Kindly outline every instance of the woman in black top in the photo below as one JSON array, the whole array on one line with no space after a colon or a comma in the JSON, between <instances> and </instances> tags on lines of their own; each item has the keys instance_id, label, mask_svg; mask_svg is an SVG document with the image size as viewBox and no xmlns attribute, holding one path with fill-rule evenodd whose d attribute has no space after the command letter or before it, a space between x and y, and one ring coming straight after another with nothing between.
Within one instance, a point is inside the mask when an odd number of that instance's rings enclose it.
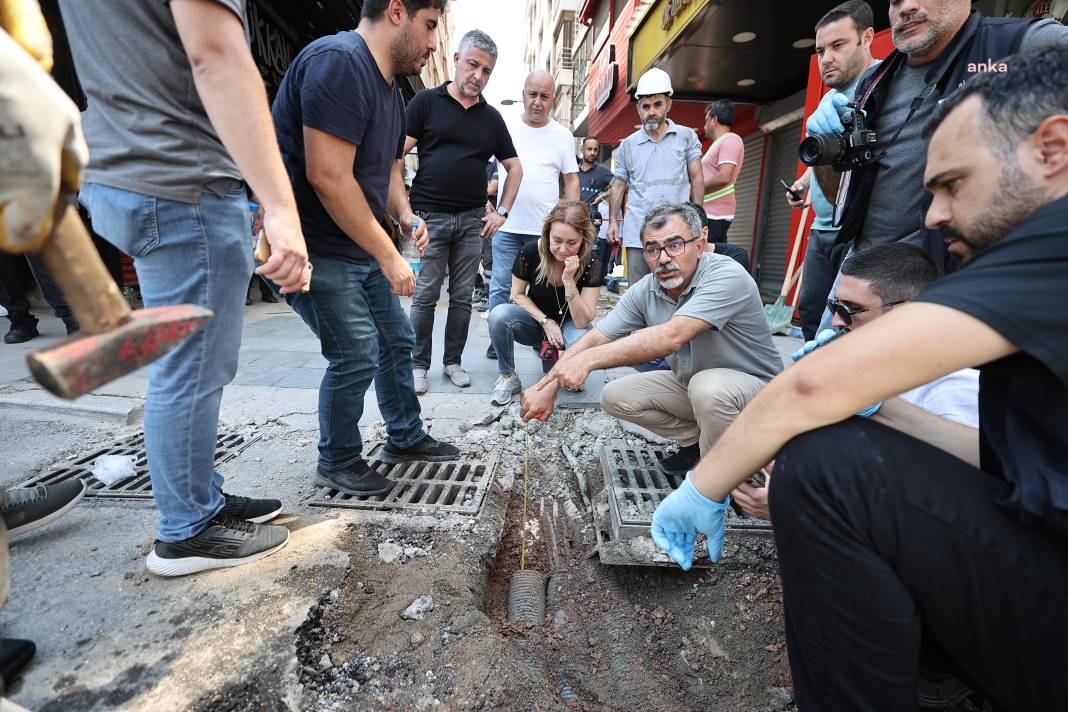
<instances>
[{"instance_id":1,"label":"woman in black top","mask_svg":"<svg viewBox=\"0 0 1068 712\"><path fill-rule=\"evenodd\" d=\"M600 261L591 253L597 234L590 219L587 206L582 201L560 200L545 218L540 238L521 250L513 266L510 303L496 306L489 315L490 337L497 355L500 375L495 385L492 401L503 406L522 391L522 385L515 371L514 343L532 346L539 351L543 341L560 350L575 342L592 327L597 300L603 280L603 271Z\"/></svg>"}]
</instances>

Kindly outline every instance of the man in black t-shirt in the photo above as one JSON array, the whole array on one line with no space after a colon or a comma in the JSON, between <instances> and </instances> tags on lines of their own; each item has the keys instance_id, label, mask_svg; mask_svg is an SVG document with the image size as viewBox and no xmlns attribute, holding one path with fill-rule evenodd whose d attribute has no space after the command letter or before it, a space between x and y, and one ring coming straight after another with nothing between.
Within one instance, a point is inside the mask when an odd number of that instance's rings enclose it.
<instances>
[{"instance_id":1,"label":"man in black t-shirt","mask_svg":"<svg viewBox=\"0 0 1068 712\"><path fill-rule=\"evenodd\" d=\"M447 269L449 276L449 307L444 336L443 373L456 387L468 387L472 381L460 364L469 331L472 296L484 239L491 239L512 207L522 178L522 169L507 128L499 112L481 97L497 60L497 47L490 37L478 29L465 33L454 56L455 80L417 93L407 108L405 153L418 146L419 163L410 198L411 206L426 223L430 239L422 260L410 313L416 339L412 362L416 394L428 391L427 371L431 365L434 313ZM501 192L498 211L487 214L486 164L493 155L507 168L508 174Z\"/></svg>"},{"instance_id":2,"label":"man in black t-shirt","mask_svg":"<svg viewBox=\"0 0 1068 712\"><path fill-rule=\"evenodd\" d=\"M280 86L272 110L280 148L292 182L315 276L311 292L286 295L287 301L320 339L322 352L328 363L319 391L319 461L314 484L356 496L380 495L394 485L364 461L359 424L371 378L389 438L378 457L388 461L445 461L459 456L457 447L437 441L424 430L411 376L413 331L396 295L412 295L416 276L385 230L386 220L395 219L425 249L426 229L406 207L403 167L404 109L397 77L418 73L437 44L435 32L446 0L365 0L358 29L315 40L302 50L290 66Z\"/></svg>"},{"instance_id":3,"label":"man in black t-shirt","mask_svg":"<svg viewBox=\"0 0 1068 712\"><path fill-rule=\"evenodd\" d=\"M579 179L580 199L587 204L592 218L597 225L601 218L597 205L607 200L606 192L612 180L612 173L610 169L597 161L600 153L600 145L596 136L588 136L582 139L578 175ZM594 253L602 265L603 274L607 274L607 269L610 246L604 236L607 231L607 225L601 225L598 231L598 238L595 244Z\"/></svg>"},{"instance_id":4,"label":"man in black t-shirt","mask_svg":"<svg viewBox=\"0 0 1068 712\"><path fill-rule=\"evenodd\" d=\"M997 709L1068 710L1063 648L1068 622L1068 308L1068 49L1047 49L1006 58L1007 71L981 74L940 104L930 123L925 183L933 198L925 223L942 231L948 250L967 261L962 270L935 282L913 301L812 353L773 381L746 408L676 492L660 503L651 523L654 541L685 568L691 564L696 531L706 533L714 561L720 557L727 492L775 457L775 482L770 501L783 583L787 642L798 706L806 710L915 710L919 670L935 656L991 699ZM927 443L851 413L970 365L980 368L980 468L974 467Z\"/></svg>"}]
</instances>

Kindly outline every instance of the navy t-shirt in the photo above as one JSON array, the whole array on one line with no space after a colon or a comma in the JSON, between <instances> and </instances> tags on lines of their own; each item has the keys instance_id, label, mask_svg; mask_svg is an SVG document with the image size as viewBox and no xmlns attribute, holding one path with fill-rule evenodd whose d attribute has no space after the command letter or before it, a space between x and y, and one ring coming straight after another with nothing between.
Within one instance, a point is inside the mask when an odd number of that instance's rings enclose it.
<instances>
[{"instance_id":1,"label":"navy t-shirt","mask_svg":"<svg viewBox=\"0 0 1068 712\"><path fill-rule=\"evenodd\" d=\"M613 176L611 170L599 163L595 163L593 168L587 171L583 170L580 160L578 173L580 186L580 199L589 205L599 195L608 189Z\"/></svg>"},{"instance_id":2,"label":"navy t-shirt","mask_svg":"<svg viewBox=\"0 0 1068 712\"><path fill-rule=\"evenodd\" d=\"M333 221L307 179L303 131L306 126L332 135L357 146L353 173L374 216L384 224L391 172L395 161L403 156L404 126L404 100L397 83L387 83L362 37L355 30L317 39L303 49L287 70L274 101L272 112L281 153L292 183L303 230L310 254L363 264L373 259Z\"/></svg>"},{"instance_id":3,"label":"navy t-shirt","mask_svg":"<svg viewBox=\"0 0 1068 712\"><path fill-rule=\"evenodd\" d=\"M1045 206L996 245L977 256L957 272L933 283L916 300L945 305L973 316L1001 334L1018 348L1020 353L980 366L980 468L1008 482L999 502L1026 522L1040 521L1062 537L1068 538L1068 308L1068 196Z\"/></svg>"}]
</instances>

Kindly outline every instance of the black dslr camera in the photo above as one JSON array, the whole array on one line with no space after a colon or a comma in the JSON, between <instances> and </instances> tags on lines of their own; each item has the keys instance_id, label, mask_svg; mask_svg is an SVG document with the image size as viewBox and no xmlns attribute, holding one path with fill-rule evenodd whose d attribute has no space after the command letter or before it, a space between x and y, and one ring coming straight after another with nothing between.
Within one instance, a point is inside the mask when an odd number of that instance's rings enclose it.
<instances>
[{"instance_id":1,"label":"black dslr camera","mask_svg":"<svg viewBox=\"0 0 1068 712\"><path fill-rule=\"evenodd\" d=\"M837 172L843 172L866 165L878 159L874 151L878 143L878 138L875 131L866 128L863 113L855 103L849 103L850 112L841 119L846 131L842 134L814 134L807 137L800 145L798 150L800 162L808 166L831 165Z\"/></svg>"}]
</instances>

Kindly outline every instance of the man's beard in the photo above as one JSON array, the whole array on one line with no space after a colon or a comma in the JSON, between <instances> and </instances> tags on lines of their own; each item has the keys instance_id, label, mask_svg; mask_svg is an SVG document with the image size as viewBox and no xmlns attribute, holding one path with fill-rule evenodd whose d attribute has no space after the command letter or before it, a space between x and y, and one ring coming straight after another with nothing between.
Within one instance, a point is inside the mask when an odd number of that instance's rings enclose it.
<instances>
[{"instance_id":1,"label":"man's beard","mask_svg":"<svg viewBox=\"0 0 1068 712\"><path fill-rule=\"evenodd\" d=\"M402 32L390 46L390 55L395 75L410 76L419 74L422 67L421 63L428 55L418 42L414 41L409 32Z\"/></svg>"},{"instance_id":2,"label":"man's beard","mask_svg":"<svg viewBox=\"0 0 1068 712\"><path fill-rule=\"evenodd\" d=\"M854 58L846 65L837 67L839 70L837 78L829 81L824 79L825 85L830 88L838 90L849 86L866 67L860 66L864 59L863 52L857 49Z\"/></svg>"},{"instance_id":3,"label":"man's beard","mask_svg":"<svg viewBox=\"0 0 1068 712\"><path fill-rule=\"evenodd\" d=\"M659 275L664 272L673 271L679 271L679 265L673 261L665 265L661 265L656 268L655 274L662 287L669 290L679 288L685 281L685 277L679 276L667 279L661 279Z\"/></svg>"},{"instance_id":4,"label":"man's beard","mask_svg":"<svg viewBox=\"0 0 1068 712\"><path fill-rule=\"evenodd\" d=\"M952 225L946 225L941 228L942 235L957 239L969 247L971 254L963 259L967 261L998 243L1010 232L1016 228L1049 202L1041 186L1030 178L1020 167L1014 156L1005 156L998 180L999 189L994 194L986 209L976 215L966 234Z\"/></svg>"},{"instance_id":5,"label":"man's beard","mask_svg":"<svg viewBox=\"0 0 1068 712\"><path fill-rule=\"evenodd\" d=\"M646 132L651 134L658 130L665 120L655 117L651 117L644 120L643 127Z\"/></svg>"},{"instance_id":6,"label":"man's beard","mask_svg":"<svg viewBox=\"0 0 1068 712\"><path fill-rule=\"evenodd\" d=\"M472 85L468 82L464 81L460 86L460 90L462 94L466 97L470 98L474 98L478 97L481 93L481 88L474 88L473 93L471 90Z\"/></svg>"},{"instance_id":7,"label":"man's beard","mask_svg":"<svg viewBox=\"0 0 1068 712\"><path fill-rule=\"evenodd\" d=\"M934 47L937 43L951 32L951 27L948 18L935 16L926 12L921 12L901 20L892 30L892 37L895 47L904 54L911 56L924 54ZM927 24L926 33L908 40L903 39L898 36L898 27L918 20L926 20Z\"/></svg>"}]
</instances>

